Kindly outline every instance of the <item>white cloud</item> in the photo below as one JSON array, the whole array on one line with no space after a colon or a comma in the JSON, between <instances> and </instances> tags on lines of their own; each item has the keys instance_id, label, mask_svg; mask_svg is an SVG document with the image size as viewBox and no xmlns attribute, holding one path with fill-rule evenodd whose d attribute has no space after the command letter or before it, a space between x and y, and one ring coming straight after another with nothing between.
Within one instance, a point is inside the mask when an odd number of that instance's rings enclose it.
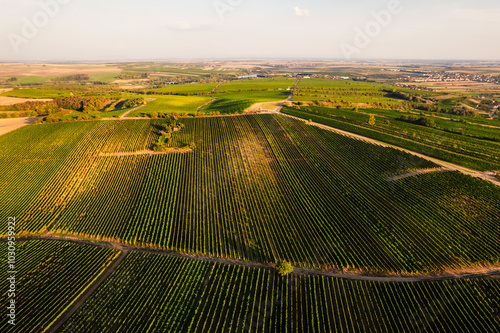
<instances>
[{"instance_id":1,"label":"white cloud","mask_svg":"<svg viewBox=\"0 0 500 333\"><path fill-rule=\"evenodd\" d=\"M200 30L209 30L215 27L217 24L213 22L202 22L194 23L187 21L176 21L168 25L169 28L173 30L191 31Z\"/></svg>"},{"instance_id":2,"label":"white cloud","mask_svg":"<svg viewBox=\"0 0 500 333\"><path fill-rule=\"evenodd\" d=\"M294 10L296 16L305 17L309 17L310 15L310 13L309 9L302 9L296 6L295 5Z\"/></svg>"}]
</instances>

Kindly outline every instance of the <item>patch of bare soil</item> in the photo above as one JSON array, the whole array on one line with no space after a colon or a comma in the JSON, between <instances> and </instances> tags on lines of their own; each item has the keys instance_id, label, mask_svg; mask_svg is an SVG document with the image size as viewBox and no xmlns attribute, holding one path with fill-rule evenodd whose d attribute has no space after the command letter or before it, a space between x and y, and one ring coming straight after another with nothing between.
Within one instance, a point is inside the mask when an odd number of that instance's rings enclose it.
<instances>
[{"instance_id":1,"label":"patch of bare soil","mask_svg":"<svg viewBox=\"0 0 500 333\"><path fill-rule=\"evenodd\" d=\"M23 118L14 118L0 119L0 136L15 130L17 129L31 124L37 120L41 118L42 117L27 117Z\"/></svg>"},{"instance_id":2,"label":"patch of bare soil","mask_svg":"<svg viewBox=\"0 0 500 333\"><path fill-rule=\"evenodd\" d=\"M36 102L49 102L53 100L51 99L34 99L20 98L14 97L0 96L0 106L11 105L19 104L31 101Z\"/></svg>"},{"instance_id":3,"label":"patch of bare soil","mask_svg":"<svg viewBox=\"0 0 500 333\"><path fill-rule=\"evenodd\" d=\"M253 104L251 107L247 108L244 112L259 112L263 111L272 112L278 112L278 111L282 105L286 100L282 100L284 101L265 102Z\"/></svg>"},{"instance_id":4,"label":"patch of bare soil","mask_svg":"<svg viewBox=\"0 0 500 333\"><path fill-rule=\"evenodd\" d=\"M160 155L164 154L181 153L186 153L194 151L190 148L180 148L174 147L176 148L167 148L163 151L159 152L157 152L150 150L144 150L132 152L127 152L105 153L101 153L98 155L102 157L115 156L128 156L149 155Z\"/></svg>"},{"instance_id":5,"label":"patch of bare soil","mask_svg":"<svg viewBox=\"0 0 500 333\"><path fill-rule=\"evenodd\" d=\"M49 76L57 76L75 74L94 74L112 72L122 72L122 69L117 67L98 64L47 64L39 63L41 64L28 63L5 63L0 65L0 76L19 76L23 75L32 76L40 76L44 77Z\"/></svg>"}]
</instances>

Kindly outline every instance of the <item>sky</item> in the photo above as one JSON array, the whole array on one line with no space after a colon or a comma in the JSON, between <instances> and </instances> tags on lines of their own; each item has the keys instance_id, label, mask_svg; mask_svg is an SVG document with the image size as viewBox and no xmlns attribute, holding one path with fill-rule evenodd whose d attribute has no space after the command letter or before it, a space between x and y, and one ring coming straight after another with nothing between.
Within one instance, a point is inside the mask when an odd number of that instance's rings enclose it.
<instances>
[{"instance_id":1,"label":"sky","mask_svg":"<svg viewBox=\"0 0 500 333\"><path fill-rule=\"evenodd\" d=\"M362 59L453 60L500 60L500 0L250 0L140 0L0 0L0 61L69 61L239 59L314 59L351 60Z\"/></svg>"}]
</instances>

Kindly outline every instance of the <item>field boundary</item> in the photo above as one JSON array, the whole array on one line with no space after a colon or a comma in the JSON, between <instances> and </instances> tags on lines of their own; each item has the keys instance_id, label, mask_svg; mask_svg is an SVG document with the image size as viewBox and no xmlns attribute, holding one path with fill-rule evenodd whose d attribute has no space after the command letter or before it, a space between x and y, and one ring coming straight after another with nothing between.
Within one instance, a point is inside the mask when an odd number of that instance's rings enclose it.
<instances>
[{"instance_id":1,"label":"field boundary","mask_svg":"<svg viewBox=\"0 0 500 333\"><path fill-rule=\"evenodd\" d=\"M294 274L301 276L308 276L310 275L331 277L348 280L382 282L408 282L441 281L487 277L498 275L500 276L500 264L469 269L465 268L459 271L448 271L440 273L428 274L403 275L395 273L391 275L361 273L357 271L339 272L321 270L312 268L294 267ZM117 242L97 241L88 239L55 235L29 236L19 236L18 241L41 240L54 240L70 242L78 244L95 246L105 248L115 249L126 253L133 252L138 252L151 254L164 255L186 259L237 266L242 266L250 268L275 269L275 265L271 263L262 263L226 258L206 256L145 247L139 247ZM119 263L115 265L117 259L113 265L109 267L110 272L105 276L109 276ZM0 242L6 242L7 238L1 237ZM104 275L107 273L103 273L99 280Z\"/></svg>"}]
</instances>

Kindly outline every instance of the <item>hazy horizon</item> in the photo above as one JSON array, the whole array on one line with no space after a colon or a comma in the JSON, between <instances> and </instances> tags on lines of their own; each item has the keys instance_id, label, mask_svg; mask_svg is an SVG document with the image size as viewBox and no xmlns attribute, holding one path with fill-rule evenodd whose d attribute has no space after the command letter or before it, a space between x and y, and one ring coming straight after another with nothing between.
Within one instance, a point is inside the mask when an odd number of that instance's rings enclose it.
<instances>
[{"instance_id":1,"label":"hazy horizon","mask_svg":"<svg viewBox=\"0 0 500 333\"><path fill-rule=\"evenodd\" d=\"M54 0L22 0L2 4L0 61L95 62L104 61L231 60L247 59L254 60L280 59L293 60L353 60L366 61L375 60L432 61L499 61L500 45L494 42L500 37L500 31L497 27L500 14L500 3L491 0L465 1L358 0L354 1L289 1L277 0L271 3L260 0L190 0L182 2L148 0L141 2L106 0L102 1Z\"/></svg>"}]
</instances>

